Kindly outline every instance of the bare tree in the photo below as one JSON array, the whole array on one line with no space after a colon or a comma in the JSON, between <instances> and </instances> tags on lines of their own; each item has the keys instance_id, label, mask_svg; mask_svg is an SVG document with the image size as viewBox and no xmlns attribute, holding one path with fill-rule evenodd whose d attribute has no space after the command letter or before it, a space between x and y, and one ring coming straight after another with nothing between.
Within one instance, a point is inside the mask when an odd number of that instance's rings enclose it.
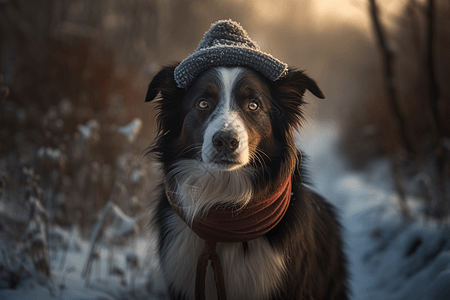
<instances>
[{"instance_id":1,"label":"bare tree","mask_svg":"<svg viewBox=\"0 0 450 300\"><path fill-rule=\"evenodd\" d=\"M438 104L440 95L440 91L436 76L435 59L435 46L436 42L435 37L435 28L436 16L435 11L436 9L434 0L427 0L427 36L426 40L427 44L426 53L427 71L429 98L428 116L433 138L435 161L438 179L438 199L436 199L435 211L434 214L439 220L445 216L449 209L447 201L446 189L445 185L449 178L446 170L448 167L448 150L442 145L443 143L440 127L441 127L439 117Z\"/></svg>"},{"instance_id":2,"label":"bare tree","mask_svg":"<svg viewBox=\"0 0 450 300\"><path fill-rule=\"evenodd\" d=\"M422 44L425 51L416 51L417 59L413 60L419 73L416 78L422 78L425 83L425 92L421 102L421 115L426 117L425 130L432 138L432 148L419 146L418 141L412 140L408 130L408 124L398 105L398 96L399 90L395 83L395 78L393 70L395 53L389 45L379 17L379 9L375 0L369 0L371 17L378 44L383 58L384 75L390 104L399 131L400 141L410 157L407 164L403 163L395 157L391 157L395 184L401 200L400 205L404 213L406 206L406 192L403 186L404 174L415 177L420 176L424 171L430 179L431 185L427 192L431 197L431 201L427 202L426 207L427 214L439 220L446 216L449 210L449 163L449 151L445 146L444 124L440 117L439 109L441 101L436 61L437 31L437 1L429 0L420 5L416 0L411 0L406 8L413 30L413 42L417 50ZM421 9L417 11L423 12L422 19L422 28L414 11L416 7ZM400 77L401 80L408 82L407 78ZM421 32L417 28L425 29ZM416 122L410 118L409 122ZM419 38L421 33L424 38ZM409 81L409 85L415 84ZM429 140L426 136L424 140ZM422 151L416 150L420 148Z\"/></svg>"},{"instance_id":3,"label":"bare tree","mask_svg":"<svg viewBox=\"0 0 450 300\"><path fill-rule=\"evenodd\" d=\"M406 121L401 112L398 103L397 93L395 83L393 68L394 52L392 48L386 40L385 34L379 19L379 10L375 0L369 0L370 6L370 13L378 44L381 50L383 61L385 81L385 85L388 92L390 106L394 114L396 127L399 131L399 133L402 144L408 155L414 154L414 149L408 135ZM403 184L402 175L400 169L400 163L395 156L392 163L392 170L394 182L399 196L399 203L403 216L406 217L409 215L406 201L406 192Z\"/></svg>"},{"instance_id":4,"label":"bare tree","mask_svg":"<svg viewBox=\"0 0 450 300\"><path fill-rule=\"evenodd\" d=\"M392 48L386 40L385 34L379 19L379 10L375 0L369 0L370 6L370 13L378 44L382 53L384 72L386 88L388 92L390 104L396 119L396 126L398 129L403 146L409 154L414 153L414 150L408 134L406 121L401 112L398 102L393 69L394 52Z\"/></svg>"}]
</instances>

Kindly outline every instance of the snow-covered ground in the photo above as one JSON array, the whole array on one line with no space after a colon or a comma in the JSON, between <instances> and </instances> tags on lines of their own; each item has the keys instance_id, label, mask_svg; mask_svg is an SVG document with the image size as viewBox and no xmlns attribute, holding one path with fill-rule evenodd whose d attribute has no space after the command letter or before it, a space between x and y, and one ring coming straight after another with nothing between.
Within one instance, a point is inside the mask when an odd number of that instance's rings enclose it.
<instances>
[{"instance_id":1,"label":"snow-covered ground","mask_svg":"<svg viewBox=\"0 0 450 300\"><path fill-rule=\"evenodd\" d=\"M52 271L52 280L48 285L42 286L31 280L26 281L15 289L0 289L0 299L31 299L35 300L56 299L85 300L130 299L164 299L164 288L159 279L155 256L154 242L140 237L136 242L122 248L116 248L113 253L115 270L113 275L109 275L109 257L111 253L105 245L101 245L99 251L100 259L94 262L89 280L83 279L81 275L88 256L90 246L88 242L75 235L71 236L67 232L67 240L70 240L70 246L65 257L63 247L50 251ZM126 261L126 257L133 257L133 253L137 253L139 269L133 272ZM153 278L151 287L147 284L148 278ZM150 287L151 292L146 288Z\"/></svg>"},{"instance_id":2,"label":"snow-covered ground","mask_svg":"<svg viewBox=\"0 0 450 300\"><path fill-rule=\"evenodd\" d=\"M345 238L351 274L352 299L392 299L425 300L450 299L450 232L445 228L423 222L420 217L407 222L402 221L393 187L389 184L390 176L389 165L382 161L373 164L370 172L356 173L348 170L343 160L339 158L334 148L338 133L333 125L310 124L304 129L298 140L299 147L309 154L309 168L315 188L338 207L341 213L341 220L345 228ZM157 264L154 254L153 243L147 239L140 238L134 246L115 250L115 264L124 272L124 276L107 276L108 249L102 245L100 253L100 260L94 265L88 288L80 275L86 260L89 246L87 242L74 237L63 268L61 268L62 250L52 252L52 266L53 290L28 281L20 285L15 289L0 289L0 299L95 299L164 299L164 286L158 275ZM140 267L133 286L126 262L126 258L129 252L137 253ZM410 198L409 205L413 212L420 212L420 205Z\"/></svg>"},{"instance_id":3,"label":"snow-covered ground","mask_svg":"<svg viewBox=\"0 0 450 300\"><path fill-rule=\"evenodd\" d=\"M313 124L306 127L299 139L298 145L309 154L309 168L315 188L340 209L342 223L345 228L345 238L351 275L351 289L353 293L352 299L417 300L439 300L450 299L450 232L447 226L438 226L430 222L424 222L420 215L421 207L419 202L414 199L408 199L409 208L414 216L412 220L406 222L402 220L391 178L390 167L386 161L374 162L369 172L357 173L349 171L342 159L340 159L335 150L335 144L338 138L338 130L331 124Z\"/></svg>"}]
</instances>

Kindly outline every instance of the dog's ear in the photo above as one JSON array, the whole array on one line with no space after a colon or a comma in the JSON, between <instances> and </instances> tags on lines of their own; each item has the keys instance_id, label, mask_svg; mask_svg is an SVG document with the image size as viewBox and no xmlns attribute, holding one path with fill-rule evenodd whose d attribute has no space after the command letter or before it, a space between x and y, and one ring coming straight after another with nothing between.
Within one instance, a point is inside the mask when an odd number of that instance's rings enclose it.
<instances>
[{"instance_id":1,"label":"dog's ear","mask_svg":"<svg viewBox=\"0 0 450 300\"><path fill-rule=\"evenodd\" d=\"M175 89L179 89L176 84L174 80L174 70L176 65L172 66L167 66L162 68L154 77L150 83L148 89L145 100L145 102L149 102L153 100L157 97L158 93L160 92L164 95L165 92L169 92Z\"/></svg>"},{"instance_id":2,"label":"dog's ear","mask_svg":"<svg viewBox=\"0 0 450 300\"><path fill-rule=\"evenodd\" d=\"M301 96L303 96L307 88L313 95L323 100L325 97L323 93L315 81L308 76L303 71L292 69L294 70L289 70L285 77L278 79L278 85L281 90L289 89L289 90L293 91Z\"/></svg>"}]
</instances>

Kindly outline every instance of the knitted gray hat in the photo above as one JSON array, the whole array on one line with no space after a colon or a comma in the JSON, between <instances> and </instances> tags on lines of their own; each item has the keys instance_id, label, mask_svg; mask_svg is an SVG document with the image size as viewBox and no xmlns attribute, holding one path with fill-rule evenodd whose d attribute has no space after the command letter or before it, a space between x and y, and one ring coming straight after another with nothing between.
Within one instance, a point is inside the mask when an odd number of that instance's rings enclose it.
<instances>
[{"instance_id":1,"label":"knitted gray hat","mask_svg":"<svg viewBox=\"0 0 450 300\"><path fill-rule=\"evenodd\" d=\"M259 47L255 42L251 40L247 33L238 22L230 20L220 20L213 24L205 34L203 38L195 52L184 60L175 68L174 77L178 87L186 89L193 83L199 74L208 69L215 66L244 66L252 68L260 73L270 80L274 81L287 73L287 64L280 61L269 54L260 51Z\"/></svg>"}]
</instances>

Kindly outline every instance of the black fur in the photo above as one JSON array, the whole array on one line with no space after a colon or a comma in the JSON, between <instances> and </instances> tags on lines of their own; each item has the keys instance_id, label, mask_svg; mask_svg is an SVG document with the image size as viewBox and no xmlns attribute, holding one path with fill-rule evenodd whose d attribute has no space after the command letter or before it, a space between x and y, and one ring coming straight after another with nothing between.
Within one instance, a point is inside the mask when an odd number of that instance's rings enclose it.
<instances>
[{"instance_id":1,"label":"black fur","mask_svg":"<svg viewBox=\"0 0 450 300\"><path fill-rule=\"evenodd\" d=\"M252 160L250 163L257 171L253 179L254 187L263 194L269 192L282 180L288 176L292 177L292 196L289 207L282 221L265 236L272 247L283 254L288 259L287 270L281 288L265 299L310 299L321 300L330 299L343 300L348 299L348 281L347 264L341 237L341 227L334 209L328 202L305 186L302 158L294 142L294 130L299 129L303 116L302 112L303 96L307 89L320 99L325 97L315 82L301 71L291 69L286 76L274 82L268 80L252 70L248 82L263 83L267 89L271 107L269 113L272 132L269 137L265 137L259 146L267 155L258 160ZM184 122L186 115L183 102L190 91L178 88L173 79L174 66L163 67L150 84L145 101L153 101L160 92L160 99L157 104L158 114L158 134L154 146L148 151L157 155L157 159L162 165L163 173L167 174L173 167L174 163L181 158L192 158L196 155L191 151L183 152L182 138ZM165 186L161 185L161 191L154 217L154 224L158 231L159 255L164 256L163 250L167 239L167 234L172 230L168 216L173 212L163 191ZM185 299L183 292L176 292L168 281L170 299ZM250 255L247 243L242 243L244 255Z\"/></svg>"}]
</instances>

